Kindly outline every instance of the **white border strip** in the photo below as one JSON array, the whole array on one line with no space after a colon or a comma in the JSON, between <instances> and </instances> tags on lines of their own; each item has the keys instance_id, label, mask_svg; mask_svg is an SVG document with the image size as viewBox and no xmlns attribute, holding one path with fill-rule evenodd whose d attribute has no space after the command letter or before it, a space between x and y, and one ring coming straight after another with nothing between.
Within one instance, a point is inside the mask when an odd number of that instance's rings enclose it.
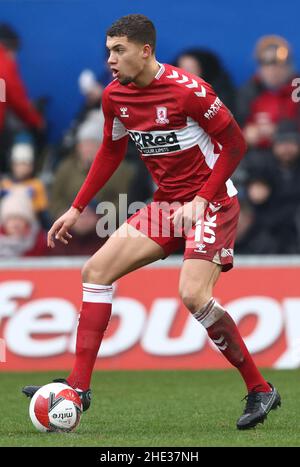
<instances>
[{"instance_id":1,"label":"white border strip","mask_svg":"<svg viewBox=\"0 0 300 467\"><path fill-rule=\"evenodd\" d=\"M76 256L72 257L69 256L65 257L56 257L24 258L18 258L3 260L0 259L0 271L14 269L25 270L48 269L77 269L82 267L88 258L89 257ZM234 262L235 268L254 267L300 267L300 255L260 256L253 255L255 256L236 256ZM159 268L180 267L183 262L183 257L178 255L179 256L172 256L164 260L160 260L145 267L152 268Z\"/></svg>"}]
</instances>

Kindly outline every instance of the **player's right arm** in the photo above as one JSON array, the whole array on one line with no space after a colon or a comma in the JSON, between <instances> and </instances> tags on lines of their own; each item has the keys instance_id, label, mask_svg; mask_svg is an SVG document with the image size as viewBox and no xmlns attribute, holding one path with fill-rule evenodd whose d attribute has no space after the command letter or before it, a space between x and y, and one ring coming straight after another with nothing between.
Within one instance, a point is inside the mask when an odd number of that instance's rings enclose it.
<instances>
[{"instance_id":1,"label":"player's right arm","mask_svg":"<svg viewBox=\"0 0 300 467\"><path fill-rule=\"evenodd\" d=\"M72 238L69 231L79 218L80 214L97 193L105 184L110 178L123 160L126 153L128 138L127 132L124 126L113 114L109 101L109 92L107 87L103 94L102 101L102 108L105 119L102 145L98 150L90 170L70 209L55 221L48 233L48 247L55 248L54 238L65 244Z\"/></svg>"}]
</instances>

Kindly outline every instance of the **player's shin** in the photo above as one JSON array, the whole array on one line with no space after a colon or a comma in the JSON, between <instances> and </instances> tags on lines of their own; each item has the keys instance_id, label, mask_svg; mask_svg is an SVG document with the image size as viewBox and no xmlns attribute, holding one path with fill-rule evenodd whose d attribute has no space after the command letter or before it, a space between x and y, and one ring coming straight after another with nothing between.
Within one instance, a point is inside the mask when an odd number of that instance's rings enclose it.
<instances>
[{"instance_id":1,"label":"player's shin","mask_svg":"<svg viewBox=\"0 0 300 467\"><path fill-rule=\"evenodd\" d=\"M83 299L77 331L75 364L71 373L67 379L68 383L73 387L86 391L90 386L90 382L92 373L102 339L111 315L112 299L112 286L83 283Z\"/></svg>"},{"instance_id":2,"label":"player's shin","mask_svg":"<svg viewBox=\"0 0 300 467\"><path fill-rule=\"evenodd\" d=\"M193 316L205 327L209 336L228 361L238 369L246 384L248 391L263 392L270 392L270 387L264 379L257 368L243 340L235 323L225 309L212 298L199 310Z\"/></svg>"}]
</instances>

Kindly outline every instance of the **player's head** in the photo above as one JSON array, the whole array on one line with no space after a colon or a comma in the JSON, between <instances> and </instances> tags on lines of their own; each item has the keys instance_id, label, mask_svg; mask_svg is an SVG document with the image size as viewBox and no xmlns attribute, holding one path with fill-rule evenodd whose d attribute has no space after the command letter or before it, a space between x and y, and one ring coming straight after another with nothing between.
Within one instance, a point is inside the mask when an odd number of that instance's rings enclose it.
<instances>
[{"instance_id":1,"label":"player's head","mask_svg":"<svg viewBox=\"0 0 300 467\"><path fill-rule=\"evenodd\" d=\"M109 50L110 54L108 59L108 63L113 73L113 76L119 80L121 84L128 84L136 79L136 77L142 73L145 67L151 60L155 59L156 32L153 23L146 16L139 14L132 14L119 18L107 31L107 40L106 44Z\"/></svg>"}]
</instances>

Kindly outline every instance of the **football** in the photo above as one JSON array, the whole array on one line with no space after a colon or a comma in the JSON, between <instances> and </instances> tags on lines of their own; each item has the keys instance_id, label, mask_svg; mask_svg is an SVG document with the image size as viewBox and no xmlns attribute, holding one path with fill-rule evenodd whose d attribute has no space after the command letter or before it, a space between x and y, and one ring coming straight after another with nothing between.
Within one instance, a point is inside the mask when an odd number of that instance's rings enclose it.
<instances>
[{"instance_id":1,"label":"football","mask_svg":"<svg viewBox=\"0 0 300 467\"><path fill-rule=\"evenodd\" d=\"M31 400L29 408L29 414L32 422L36 429L41 432L71 432L78 426L82 412L82 406L81 399L73 388L61 383L51 383L41 387L34 395Z\"/></svg>"}]
</instances>

